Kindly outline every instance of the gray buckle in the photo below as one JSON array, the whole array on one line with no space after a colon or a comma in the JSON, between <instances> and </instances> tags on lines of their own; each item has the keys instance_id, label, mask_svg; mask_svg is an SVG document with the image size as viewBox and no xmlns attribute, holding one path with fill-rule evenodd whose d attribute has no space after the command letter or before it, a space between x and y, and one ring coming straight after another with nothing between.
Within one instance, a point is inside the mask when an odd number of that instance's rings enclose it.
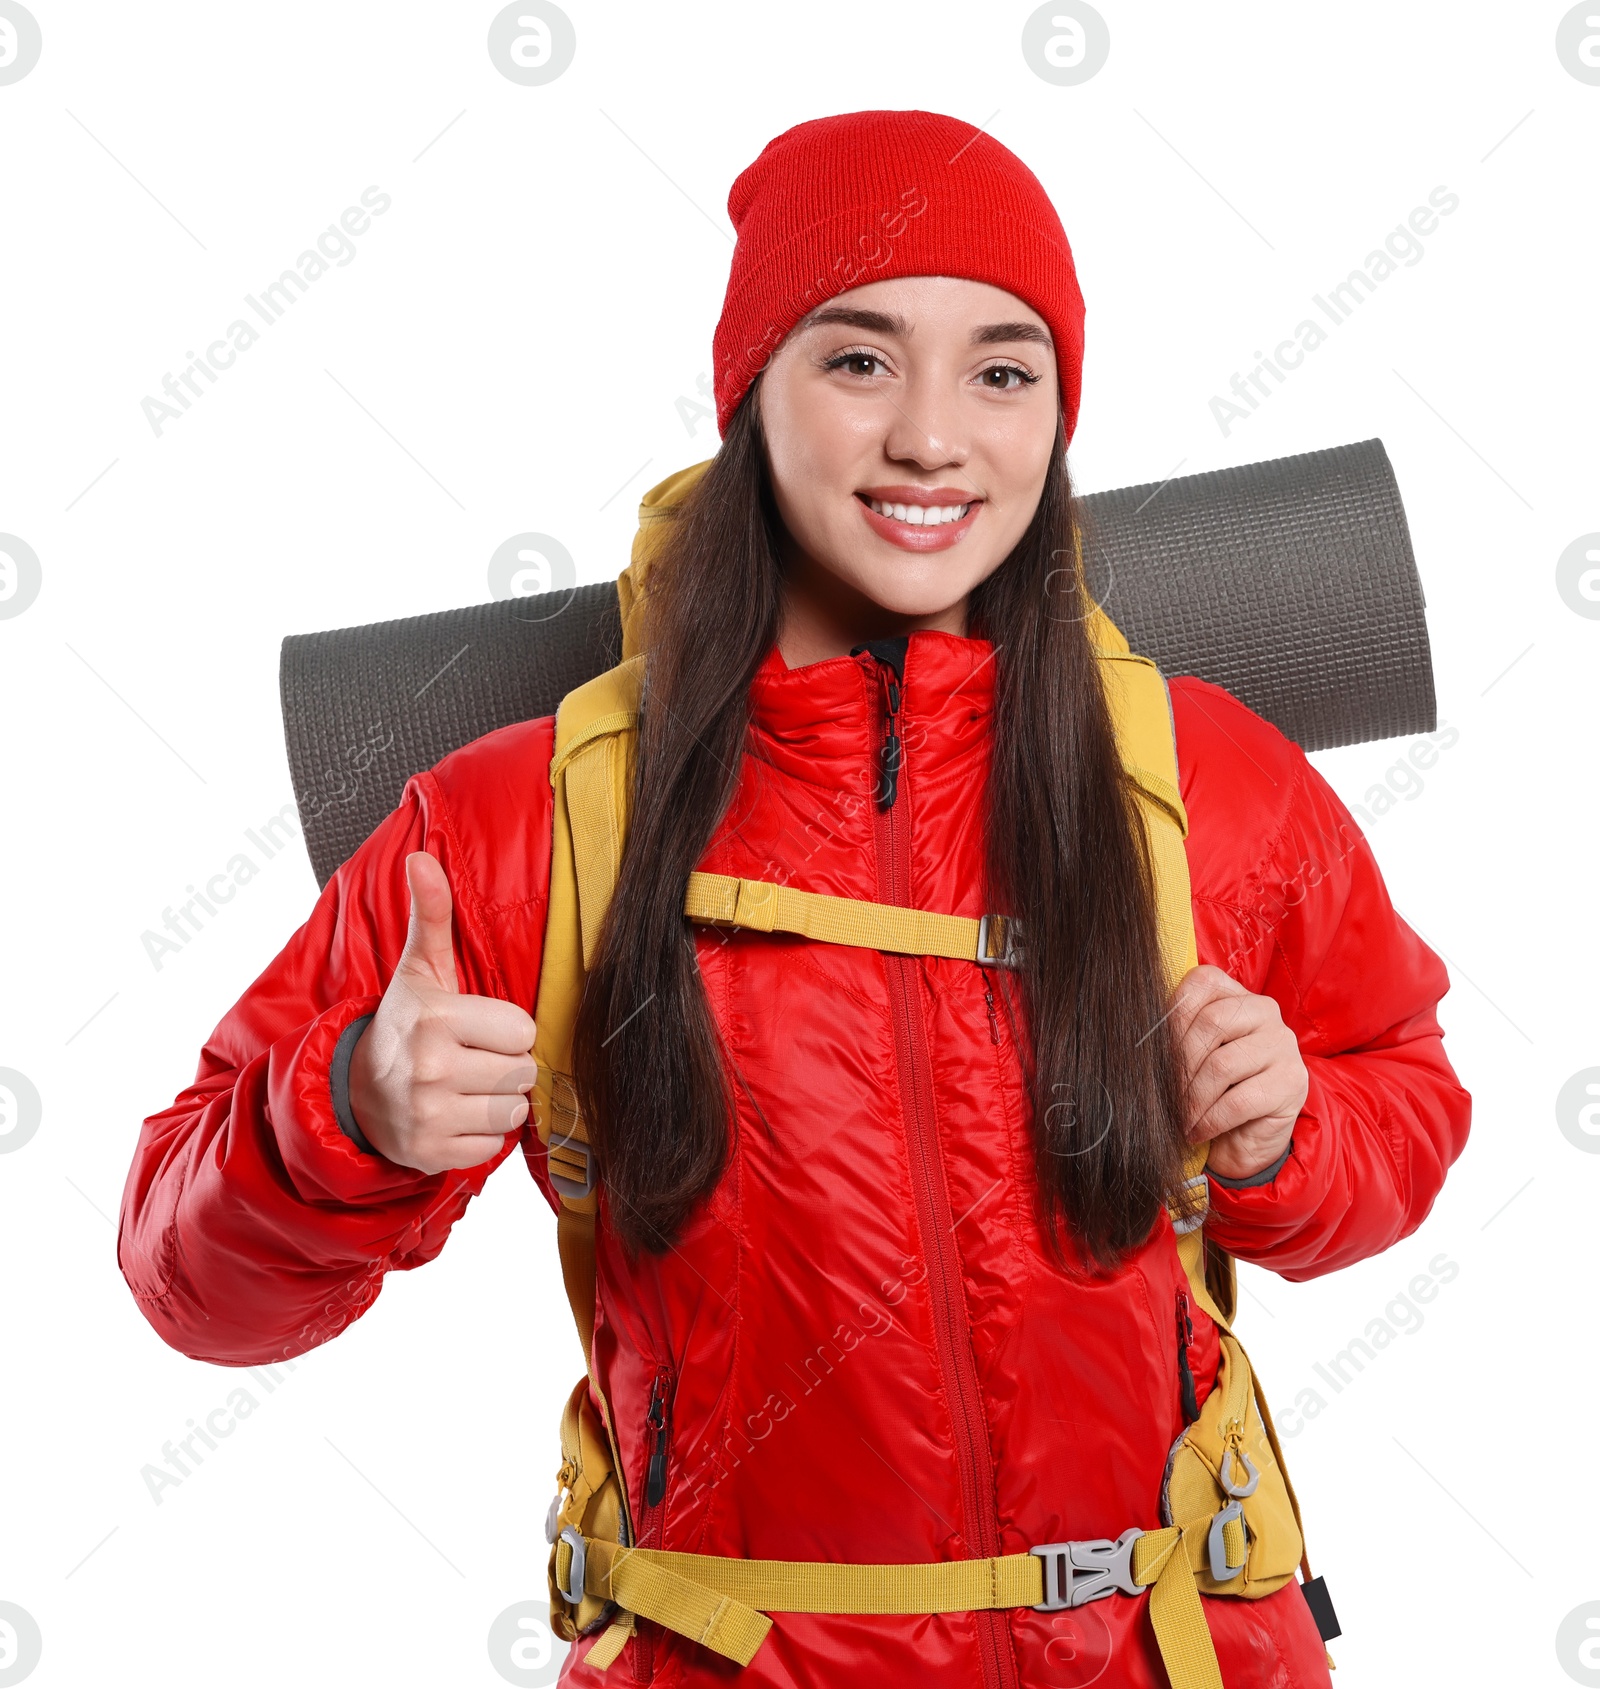
<instances>
[{"instance_id":1,"label":"gray buckle","mask_svg":"<svg viewBox=\"0 0 1600 1689\"><path fill-rule=\"evenodd\" d=\"M562 1196L575 1200L587 1197L596 1187L596 1161L590 1145L574 1135L552 1131L547 1148L547 1171L553 1188ZM584 1179L581 1184L557 1171L549 1155L559 1147L570 1154L582 1153L584 1168Z\"/></svg>"},{"instance_id":2,"label":"gray buckle","mask_svg":"<svg viewBox=\"0 0 1600 1689\"><path fill-rule=\"evenodd\" d=\"M1245 1558L1235 1565L1228 1562L1223 1531L1226 1524L1234 1519L1238 1519L1245 1534L1247 1559L1249 1534L1240 1503L1235 1499L1213 1516L1207 1539L1211 1577L1218 1582L1228 1582L1245 1568Z\"/></svg>"},{"instance_id":3,"label":"gray buckle","mask_svg":"<svg viewBox=\"0 0 1600 1689\"><path fill-rule=\"evenodd\" d=\"M1131 1595L1141 1594L1141 1586L1134 1582L1131 1563L1132 1546L1145 1532L1133 1526L1116 1539L1086 1539L1037 1545L1028 1551L1041 1559L1045 1599L1034 1610L1051 1611L1076 1607L1118 1591Z\"/></svg>"},{"instance_id":4,"label":"gray buckle","mask_svg":"<svg viewBox=\"0 0 1600 1689\"><path fill-rule=\"evenodd\" d=\"M567 1584L563 1585L557 1574L556 1581L558 1590L565 1600L574 1607L579 1606L585 1597L586 1545L581 1533L574 1525L562 1528L558 1541L567 1542L572 1550Z\"/></svg>"},{"instance_id":5,"label":"gray buckle","mask_svg":"<svg viewBox=\"0 0 1600 1689\"><path fill-rule=\"evenodd\" d=\"M1022 960L1020 921L1013 917L987 913L980 916L975 959L980 965L1019 968ZM997 935L1000 941L999 949L995 947L993 941Z\"/></svg>"}]
</instances>

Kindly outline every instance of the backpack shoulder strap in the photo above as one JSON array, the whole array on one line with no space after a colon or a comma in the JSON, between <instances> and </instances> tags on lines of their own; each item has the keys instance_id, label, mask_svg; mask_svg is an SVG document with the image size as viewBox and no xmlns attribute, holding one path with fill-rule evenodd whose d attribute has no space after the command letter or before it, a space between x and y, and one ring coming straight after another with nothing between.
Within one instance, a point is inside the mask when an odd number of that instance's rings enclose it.
<instances>
[{"instance_id":1,"label":"backpack shoulder strap","mask_svg":"<svg viewBox=\"0 0 1600 1689\"><path fill-rule=\"evenodd\" d=\"M1170 990L1198 963L1186 850L1189 820L1180 794L1174 722L1166 677L1152 659L1132 652L1123 636L1098 609L1089 630L1100 660L1101 672L1124 766L1137 783L1155 879L1157 919ZM1205 1176L1209 1145L1203 1142L1190 1148L1185 1165L1186 1186L1192 1194L1193 1211L1172 1214L1180 1258L1196 1301L1220 1325L1229 1329L1236 1302L1236 1279L1232 1258L1206 1239L1203 1230L1207 1184Z\"/></svg>"},{"instance_id":2,"label":"backpack shoulder strap","mask_svg":"<svg viewBox=\"0 0 1600 1689\"><path fill-rule=\"evenodd\" d=\"M620 864L629 801L643 659L633 657L568 693L558 708L550 773L552 788L552 856L544 944L535 1014L537 1080L533 1100L536 1130L547 1148L549 1178L558 1195L557 1242L565 1288L583 1350L591 1388L611 1442L614 1470L622 1471L610 1409L591 1359L595 1305L595 1227L598 1202L594 1164L572 1081L572 1036L587 970Z\"/></svg>"}]
</instances>

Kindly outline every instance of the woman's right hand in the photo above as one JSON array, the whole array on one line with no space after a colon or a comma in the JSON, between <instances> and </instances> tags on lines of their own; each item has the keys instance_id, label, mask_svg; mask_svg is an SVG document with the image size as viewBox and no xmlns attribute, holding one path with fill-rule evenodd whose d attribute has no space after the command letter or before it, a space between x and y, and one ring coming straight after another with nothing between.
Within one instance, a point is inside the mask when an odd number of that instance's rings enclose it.
<instances>
[{"instance_id":1,"label":"woman's right hand","mask_svg":"<svg viewBox=\"0 0 1600 1689\"><path fill-rule=\"evenodd\" d=\"M349 1073L349 1102L357 1123L370 1144L392 1162L430 1173L473 1166L490 1159L529 1117L529 1097L538 1072L531 1055L536 1023L527 1011L504 999L464 994L459 989L452 944L453 906L448 878L439 862L426 851L414 851L404 862L412 906L404 949L372 1021L354 1046Z\"/></svg>"}]
</instances>

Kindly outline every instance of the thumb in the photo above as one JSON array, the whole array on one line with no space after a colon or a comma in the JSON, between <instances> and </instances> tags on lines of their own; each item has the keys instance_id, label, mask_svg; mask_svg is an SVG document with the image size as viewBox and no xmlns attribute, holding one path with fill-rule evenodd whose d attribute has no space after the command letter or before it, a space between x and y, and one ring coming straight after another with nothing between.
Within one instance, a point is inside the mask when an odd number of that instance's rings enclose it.
<instances>
[{"instance_id":1,"label":"thumb","mask_svg":"<svg viewBox=\"0 0 1600 1689\"><path fill-rule=\"evenodd\" d=\"M452 994L459 990L453 952L453 906L448 878L441 864L427 851L414 851L406 857L405 868L410 897L410 915L405 944L395 971Z\"/></svg>"}]
</instances>

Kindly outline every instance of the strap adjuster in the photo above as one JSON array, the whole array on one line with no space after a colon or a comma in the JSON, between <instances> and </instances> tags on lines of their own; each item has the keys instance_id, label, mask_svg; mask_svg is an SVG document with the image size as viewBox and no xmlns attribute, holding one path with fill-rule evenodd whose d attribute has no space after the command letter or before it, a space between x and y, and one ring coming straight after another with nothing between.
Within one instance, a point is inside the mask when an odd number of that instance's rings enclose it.
<instances>
[{"instance_id":1,"label":"strap adjuster","mask_svg":"<svg viewBox=\"0 0 1600 1689\"><path fill-rule=\"evenodd\" d=\"M1183 1189L1196 1190L1200 1198L1193 1212L1179 1217L1172 1217L1173 1232L1180 1236L1194 1230L1203 1224L1209 1212L1209 1183L1206 1174L1202 1173L1183 1181Z\"/></svg>"},{"instance_id":2,"label":"strap adjuster","mask_svg":"<svg viewBox=\"0 0 1600 1689\"><path fill-rule=\"evenodd\" d=\"M1208 1533L1207 1544L1211 1577L1218 1582L1228 1582L1244 1570L1248 1554L1249 1533L1240 1502L1233 1500L1213 1516ZM1237 1564L1229 1563L1224 1532L1225 1525L1237 1519L1246 1544L1246 1552Z\"/></svg>"},{"instance_id":3,"label":"strap adjuster","mask_svg":"<svg viewBox=\"0 0 1600 1689\"><path fill-rule=\"evenodd\" d=\"M1117 1539L1085 1539L1032 1546L1028 1552L1041 1558L1045 1600L1035 1605L1035 1610L1050 1611L1073 1608L1118 1591L1131 1595L1141 1594L1141 1586L1134 1582L1131 1557L1134 1544L1145 1532L1132 1526Z\"/></svg>"},{"instance_id":4,"label":"strap adjuster","mask_svg":"<svg viewBox=\"0 0 1600 1689\"><path fill-rule=\"evenodd\" d=\"M563 1586L557 1573L555 1579L558 1590L565 1600L574 1607L579 1606L585 1598L586 1544L581 1532L575 1527L569 1525L561 1530L558 1541L567 1543L572 1551L567 1583Z\"/></svg>"},{"instance_id":5,"label":"strap adjuster","mask_svg":"<svg viewBox=\"0 0 1600 1689\"><path fill-rule=\"evenodd\" d=\"M1013 917L987 913L979 917L975 959L980 965L1016 968L1021 967L1022 955L1020 921Z\"/></svg>"},{"instance_id":6,"label":"strap adjuster","mask_svg":"<svg viewBox=\"0 0 1600 1689\"><path fill-rule=\"evenodd\" d=\"M547 1148L547 1170L551 1185L562 1197L575 1201L588 1197L596 1187L596 1159L589 1144L575 1135L552 1131ZM582 1161L582 1182L558 1169L555 1157L559 1150L564 1165Z\"/></svg>"}]
</instances>

